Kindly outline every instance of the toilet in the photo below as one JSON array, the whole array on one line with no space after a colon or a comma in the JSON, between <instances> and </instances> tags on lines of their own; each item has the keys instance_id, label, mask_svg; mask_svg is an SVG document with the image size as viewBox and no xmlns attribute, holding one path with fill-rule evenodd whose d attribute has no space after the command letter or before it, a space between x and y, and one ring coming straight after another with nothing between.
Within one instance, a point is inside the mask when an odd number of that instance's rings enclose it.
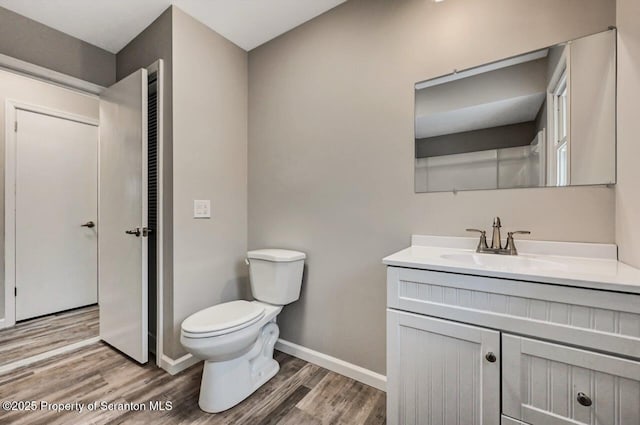
<instances>
[{"instance_id":1,"label":"toilet","mask_svg":"<svg viewBox=\"0 0 640 425\"><path fill-rule=\"evenodd\" d=\"M280 249L262 249L248 252L246 261L249 266L251 289L255 301L237 300L213 306L194 313L183 321L181 328L181 343L187 351L204 362L199 401L200 409L210 413L216 413L229 409L242 401L275 375L279 369L279 364L273 358L273 351L280 332L275 319L284 306L299 299L301 287L305 253Z\"/></svg>"}]
</instances>

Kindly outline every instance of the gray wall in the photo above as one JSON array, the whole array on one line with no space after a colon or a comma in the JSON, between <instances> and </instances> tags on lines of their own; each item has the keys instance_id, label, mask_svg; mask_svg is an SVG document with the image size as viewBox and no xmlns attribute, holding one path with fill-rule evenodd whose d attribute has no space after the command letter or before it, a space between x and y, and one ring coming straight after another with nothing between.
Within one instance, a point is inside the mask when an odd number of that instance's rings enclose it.
<instances>
[{"instance_id":1,"label":"gray wall","mask_svg":"<svg viewBox=\"0 0 640 425\"><path fill-rule=\"evenodd\" d=\"M173 157L172 153L173 139L173 98L172 11L169 7L148 27L117 54L117 76L118 80L125 77L140 68L146 68L159 59L163 59L164 63L163 106L163 147L164 155L162 180L163 184L163 254L164 258L163 281L163 344L167 347L174 346L173 335L173 208L173 182L172 169Z\"/></svg>"},{"instance_id":2,"label":"gray wall","mask_svg":"<svg viewBox=\"0 0 640 425\"><path fill-rule=\"evenodd\" d=\"M616 241L619 244L620 260L640 268L640 168L637 164L640 160L640 121L639 117L640 103L640 47L640 3L636 0L618 0L618 28L619 32L618 47L618 181L616 187Z\"/></svg>"},{"instance_id":3,"label":"gray wall","mask_svg":"<svg viewBox=\"0 0 640 425\"><path fill-rule=\"evenodd\" d=\"M115 82L116 58L114 54L37 22L4 8L0 7L0 53L97 84L104 86L108 86Z\"/></svg>"},{"instance_id":4,"label":"gray wall","mask_svg":"<svg viewBox=\"0 0 640 425\"><path fill-rule=\"evenodd\" d=\"M416 158L429 157L496 149L530 145L536 136L536 121L522 123L451 134L420 139L416 139Z\"/></svg>"},{"instance_id":5,"label":"gray wall","mask_svg":"<svg viewBox=\"0 0 640 425\"><path fill-rule=\"evenodd\" d=\"M414 83L461 69L507 57L606 29L615 22L615 0L551 0L529 1L495 0L460 0L437 3L423 0L352 0L249 53L249 249L268 246L298 249L309 253L301 300L286 307L280 318L282 338L382 373L385 369L385 271L381 257L408 246L410 234L465 235L464 227L488 227L494 215L500 215L506 228L531 230L534 239L604 242L614 242L614 190L600 187L525 189L452 193L415 194L413 180L414 146L413 133Z\"/></svg>"},{"instance_id":6,"label":"gray wall","mask_svg":"<svg viewBox=\"0 0 640 425\"><path fill-rule=\"evenodd\" d=\"M190 314L212 305L240 298L246 294L248 269L244 263L247 247L247 90L247 53L207 27L174 7L173 14L173 207L174 232L173 236L174 284L173 298L174 342L165 352L175 358L187 353L179 343L180 324ZM210 199L212 207L212 219L193 219L193 201L197 199Z\"/></svg>"}]
</instances>

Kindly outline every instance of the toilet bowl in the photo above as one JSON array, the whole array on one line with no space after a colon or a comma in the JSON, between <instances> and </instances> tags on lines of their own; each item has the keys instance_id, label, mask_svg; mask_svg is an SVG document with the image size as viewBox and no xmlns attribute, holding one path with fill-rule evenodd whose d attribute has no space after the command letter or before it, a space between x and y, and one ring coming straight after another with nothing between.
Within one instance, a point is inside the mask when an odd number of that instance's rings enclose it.
<instances>
[{"instance_id":1,"label":"toilet bowl","mask_svg":"<svg viewBox=\"0 0 640 425\"><path fill-rule=\"evenodd\" d=\"M206 412L215 413L229 409L246 398L275 375L279 369L279 364L273 358L273 351L280 332L275 319L284 306L299 298L305 254L295 251L266 249L248 252L247 259L250 269L251 286L255 301L238 300L216 305L194 313L183 321L181 328L181 342L185 349L194 356L205 361L200 392L199 407Z\"/></svg>"}]
</instances>

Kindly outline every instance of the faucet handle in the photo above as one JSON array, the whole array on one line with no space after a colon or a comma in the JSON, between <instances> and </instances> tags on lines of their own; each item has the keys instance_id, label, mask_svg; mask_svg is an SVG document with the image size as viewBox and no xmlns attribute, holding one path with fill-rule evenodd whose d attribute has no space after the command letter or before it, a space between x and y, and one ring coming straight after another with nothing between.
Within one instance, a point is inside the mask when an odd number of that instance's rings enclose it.
<instances>
[{"instance_id":1,"label":"faucet handle","mask_svg":"<svg viewBox=\"0 0 640 425\"><path fill-rule=\"evenodd\" d=\"M488 248L488 246L486 236L486 231L478 229L474 229L472 228L470 229L466 229L466 231L471 232L475 232L480 233L480 239L477 247L476 252L484 252L482 251Z\"/></svg>"},{"instance_id":2,"label":"faucet handle","mask_svg":"<svg viewBox=\"0 0 640 425\"><path fill-rule=\"evenodd\" d=\"M529 231L513 231L511 232L507 232L508 237L507 238L507 243L505 249L508 250L508 255L518 255L517 249L516 249L514 240L513 235L517 234L521 234L528 235L532 233Z\"/></svg>"},{"instance_id":3,"label":"faucet handle","mask_svg":"<svg viewBox=\"0 0 640 425\"><path fill-rule=\"evenodd\" d=\"M509 238L516 234L519 234L528 235L532 233L529 231L513 231L511 232L507 232Z\"/></svg>"},{"instance_id":4,"label":"faucet handle","mask_svg":"<svg viewBox=\"0 0 640 425\"><path fill-rule=\"evenodd\" d=\"M486 236L486 231L478 229L470 228L466 229L467 232L476 232Z\"/></svg>"}]
</instances>

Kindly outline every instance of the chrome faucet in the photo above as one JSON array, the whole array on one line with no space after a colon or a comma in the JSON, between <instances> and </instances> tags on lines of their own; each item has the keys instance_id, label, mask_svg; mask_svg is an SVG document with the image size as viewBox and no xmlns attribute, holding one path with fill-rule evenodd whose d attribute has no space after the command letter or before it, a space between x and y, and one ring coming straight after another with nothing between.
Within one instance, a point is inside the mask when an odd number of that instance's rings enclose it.
<instances>
[{"instance_id":1,"label":"chrome faucet","mask_svg":"<svg viewBox=\"0 0 640 425\"><path fill-rule=\"evenodd\" d=\"M506 255L518 255L513 235L518 234L529 234L532 232L526 231L519 231L507 232L508 237L505 246L502 246L501 235L501 221L499 217L495 217L493 224L493 230L491 246L488 245L486 235L486 231L477 229L466 229L467 231L480 233L480 239L476 251L478 253L486 253Z\"/></svg>"},{"instance_id":2,"label":"chrome faucet","mask_svg":"<svg viewBox=\"0 0 640 425\"><path fill-rule=\"evenodd\" d=\"M493 230L491 248L493 250L498 250L502 249L501 242L501 221L499 217L495 217L493 223Z\"/></svg>"}]
</instances>

